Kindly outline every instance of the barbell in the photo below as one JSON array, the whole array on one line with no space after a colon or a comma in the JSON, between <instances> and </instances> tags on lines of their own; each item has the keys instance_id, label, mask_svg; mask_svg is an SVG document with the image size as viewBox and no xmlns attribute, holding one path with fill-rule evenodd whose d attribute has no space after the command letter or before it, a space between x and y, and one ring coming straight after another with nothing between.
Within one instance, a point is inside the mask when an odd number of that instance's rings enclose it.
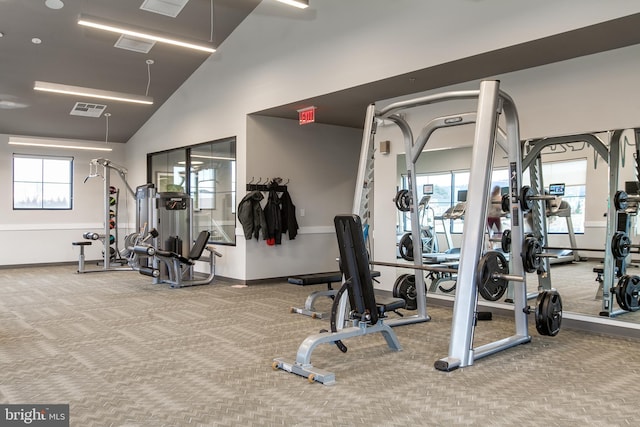
<instances>
[{"instance_id":1,"label":"barbell","mask_svg":"<svg viewBox=\"0 0 640 427\"><path fill-rule=\"evenodd\" d=\"M478 270L476 278L478 290L481 296L490 301L496 301L502 297L506 291L510 281L524 282L524 277L509 274L508 262L502 253L494 251L488 251L480 260L478 264ZM562 303L560 295L555 289L541 291L537 298L535 310L536 329L541 335L552 336L557 335L560 330L562 318ZM523 311L527 314L531 314L531 308L527 306Z\"/></svg>"},{"instance_id":2,"label":"barbell","mask_svg":"<svg viewBox=\"0 0 640 427\"><path fill-rule=\"evenodd\" d=\"M503 296L507 289L510 281L525 282L525 277L509 274L508 262L502 253L494 251L488 251L478 262L476 278L476 286L480 295L485 299L491 301L497 301ZM536 328L541 335L555 336L559 332L562 316L562 303L559 293L553 289L544 291L539 294L535 310ZM416 297L415 277L411 280L407 280L409 275L401 275L394 285L394 296L401 297L409 303L411 307L417 306ZM451 268L403 264L379 261L368 261L372 265L395 267L426 271L457 274L459 270ZM531 310L528 306L523 312L530 314ZM538 241L530 236L526 239Z\"/></svg>"},{"instance_id":3,"label":"barbell","mask_svg":"<svg viewBox=\"0 0 640 427\"><path fill-rule=\"evenodd\" d=\"M524 267L527 272L533 272L537 270L541 262L540 258L549 257L555 257L556 255L547 253L543 253L543 250L562 250L605 252L605 248L584 248L572 247L550 246L542 246L537 239L532 236L528 236L524 241L522 253L524 263ZM632 244L631 240L627 233L619 231L614 234L611 243L611 253L616 260L621 260L625 258L629 255L632 248L640 248L639 244ZM501 239L492 239L492 241L499 241L501 244L501 249L505 252L509 252L511 245L511 235L510 230L505 230L502 235Z\"/></svg>"},{"instance_id":4,"label":"barbell","mask_svg":"<svg viewBox=\"0 0 640 427\"><path fill-rule=\"evenodd\" d=\"M530 186L525 185L521 189L519 197L520 206L523 212L527 212L531 210L533 206L533 201L550 201L554 200L557 196L549 195L534 195L533 190Z\"/></svg>"}]
</instances>

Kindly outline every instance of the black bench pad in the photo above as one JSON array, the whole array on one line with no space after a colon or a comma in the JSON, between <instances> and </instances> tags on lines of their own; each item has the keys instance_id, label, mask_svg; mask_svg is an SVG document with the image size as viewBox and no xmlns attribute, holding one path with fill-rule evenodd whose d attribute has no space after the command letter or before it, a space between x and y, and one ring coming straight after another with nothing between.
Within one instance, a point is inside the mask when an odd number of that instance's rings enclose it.
<instances>
[{"instance_id":1,"label":"black bench pad","mask_svg":"<svg viewBox=\"0 0 640 427\"><path fill-rule=\"evenodd\" d=\"M342 282L342 274L339 270L335 272L320 273L292 276L288 278L288 283L293 284L304 286L318 284L327 283Z\"/></svg>"},{"instance_id":2,"label":"black bench pad","mask_svg":"<svg viewBox=\"0 0 640 427\"><path fill-rule=\"evenodd\" d=\"M311 285L326 283L328 284L342 281L342 274L339 270L335 272L320 273L300 275L288 277L288 283L293 284L304 286ZM378 271L371 271L371 278L378 277L382 274Z\"/></svg>"},{"instance_id":3,"label":"black bench pad","mask_svg":"<svg viewBox=\"0 0 640 427\"><path fill-rule=\"evenodd\" d=\"M382 296L376 293L375 299L378 311L381 315L389 311L394 311L398 309L405 308L406 304L405 300L401 298L390 297Z\"/></svg>"}]
</instances>

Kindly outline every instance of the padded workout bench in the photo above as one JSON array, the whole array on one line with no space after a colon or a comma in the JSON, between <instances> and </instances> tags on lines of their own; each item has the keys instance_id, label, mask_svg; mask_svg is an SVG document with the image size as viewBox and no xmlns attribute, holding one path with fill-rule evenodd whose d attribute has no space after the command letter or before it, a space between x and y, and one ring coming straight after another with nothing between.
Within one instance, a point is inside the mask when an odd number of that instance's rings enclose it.
<instances>
[{"instance_id":1,"label":"padded workout bench","mask_svg":"<svg viewBox=\"0 0 640 427\"><path fill-rule=\"evenodd\" d=\"M77 241L72 243L73 246L79 246L80 250L80 252L78 262L78 268L77 272L80 273L84 273L85 269L85 260L84 247L87 246L92 245L92 241Z\"/></svg>"},{"instance_id":2,"label":"padded workout bench","mask_svg":"<svg viewBox=\"0 0 640 427\"><path fill-rule=\"evenodd\" d=\"M328 313L316 311L314 306L315 300L319 297L325 296L333 299L336 294L337 290L332 288L332 283L342 283L342 274L339 270L334 272L320 273L292 276L288 278L288 283L303 286L327 283L327 290L323 291L314 291L306 299L304 308L291 307L290 312L305 315L314 318L322 319L327 317ZM380 276L380 272L371 271L371 278Z\"/></svg>"},{"instance_id":3,"label":"padded workout bench","mask_svg":"<svg viewBox=\"0 0 640 427\"><path fill-rule=\"evenodd\" d=\"M326 385L335 383L335 374L323 369L315 368L311 363L311 353L320 343L335 344L339 347L343 346L342 341L348 338L376 333L382 334L390 350L395 351L402 350L394 330L382 320L386 317L386 311L394 311L405 307L406 301L400 298L388 298L383 301L376 299L369 265L369 261L362 230L362 224L360 218L355 215L337 215L334 220L344 275L346 280L336 294L334 305L339 305L339 299L347 293L350 307L350 319L353 325L339 330L335 329L336 317L331 318L333 332L323 332L308 336L299 347L295 361L282 358L275 358L271 367L306 377L310 382L319 382ZM334 317L338 311L333 309Z\"/></svg>"},{"instance_id":4,"label":"padded workout bench","mask_svg":"<svg viewBox=\"0 0 640 427\"><path fill-rule=\"evenodd\" d=\"M593 271L598 275L595 280L599 285L595 295L594 300L602 300L603 296L603 291L604 283L603 279L604 269L604 265L600 264L593 267ZM618 270L617 267L614 270L614 274L618 278L617 274Z\"/></svg>"}]
</instances>

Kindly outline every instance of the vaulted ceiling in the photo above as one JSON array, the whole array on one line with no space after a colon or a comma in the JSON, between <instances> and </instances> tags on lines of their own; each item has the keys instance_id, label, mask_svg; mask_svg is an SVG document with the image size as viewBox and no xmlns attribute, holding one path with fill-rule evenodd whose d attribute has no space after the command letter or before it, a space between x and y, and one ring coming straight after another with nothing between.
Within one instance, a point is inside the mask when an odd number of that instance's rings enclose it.
<instances>
[{"instance_id":1,"label":"vaulted ceiling","mask_svg":"<svg viewBox=\"0 0 640 427\"><path fill-rule=\"evenodd\" d=\"M104 113L109 113L110 128L108 138L110 142L126 142L207 58L209 54L155 42L148 54L114 47L120 35L79 26L77 22L80 15L88 15L103 20L114 21L129 27L140 28L217 47L260 2L260 0L213 0L213 27L211 0L188 0L176 18L142 9L143 0L9 0L0 0L0 123L0 133L74 139L105 140L107 123ZM154 101L153 105L139 105L33 91L35 81L41 81L142 95L148 94ZM106 106L98 118L69 115L77 102ZM181 0L155 0L161 6L168 6ZM55 6L62 4L60 9L49 8L47 4ZM153 60L153 65L147 65L146 60Z\"/></svg>"},{"instance_id":2,"label":"vaulted ceiling","mask_svg":"<svg viewBox=\"0 0 640 427\"><path fill-rule=\"evenodd\" d=\"M196 41L217 47L262 0L188 0L175 18L140 9L144 0L0 0L0 133L70 139L105 140L109 123L108 141L125 143L207 58L209 54L156 43L147 54L114 47L120 36L79 26L76 21L81 14ZM270 108L256 113L272 116L297 119L297 109L311 105L318 107L317 122L362 128L366 106L371 102L569 59L640 43L640 13L544 38L339 91ZM150 96L154 98L154 105L140 105L38 92L33 90L35 80ZM87 117L70 114L78 102L93 105L107 105L98 117ZM64 3L62 9L50 9L46 4ZM154 0L163 3L174 3L182 0ZM42 41L38 44L33 42L34 37Z\"/></svg>"}]
</instances>

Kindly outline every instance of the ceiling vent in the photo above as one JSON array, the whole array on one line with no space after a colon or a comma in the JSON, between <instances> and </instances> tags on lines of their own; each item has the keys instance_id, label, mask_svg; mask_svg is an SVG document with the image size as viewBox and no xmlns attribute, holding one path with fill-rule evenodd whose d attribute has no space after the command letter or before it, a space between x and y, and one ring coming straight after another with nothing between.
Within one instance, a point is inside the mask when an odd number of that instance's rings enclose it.
<instances>
[{"instance_id":1,"label":"ceiling vent","mask_svg":"<svg viewBox=\"0 0 640 427\"><path fill-rule=\"evenodd\" d=\"M155 44L157 42L136 37L122 34L114 45L114 47L124 49L141 53L148 53Z\"/></svg>"},{"instance_id":2,"label":"ceiling vent","mask_svg":"<svg viewBox=\"0 0 640 427\"><path fill-rule=\"evenodd\" d=\"M71 115L87 117L100 117L102 113L103 113L107 106L105 105L87 103L81 102L77 102L69 114Z\"/></svg>"},{"instance_id":3,"label":"ceiling vent","mask_svg":"<svg viewBox=\"0 0 640 427\"><path fill-rule=\"evenodd\" d=\"M144 0L139 9L175 18L178 15L189 0Z\"/></svg>"}]
</instances>

